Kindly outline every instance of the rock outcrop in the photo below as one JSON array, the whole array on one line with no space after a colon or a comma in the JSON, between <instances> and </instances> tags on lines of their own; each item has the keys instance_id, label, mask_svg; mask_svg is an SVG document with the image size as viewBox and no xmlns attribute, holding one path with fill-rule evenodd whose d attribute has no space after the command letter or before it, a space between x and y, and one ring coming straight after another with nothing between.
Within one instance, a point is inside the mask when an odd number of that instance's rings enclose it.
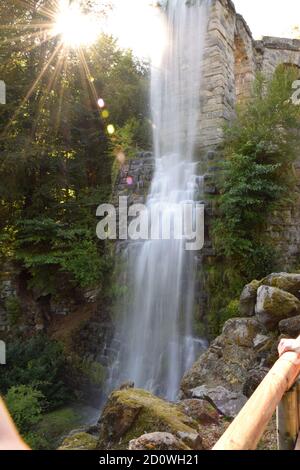
<instances>
[{"instance_id":1,"label":"rock outcrop","mask_svg":"<svg viewBox=\"0 0 300 470\"><path fill-rule=\"evenodd\" d=\"M181 389L181 400L176 403L170 403L153 395L146 391L133 388L134 384L129 382L110 395L95 431L70 435L62 444L61 449L79 448L149 450L170 450L211 449L226 429L230 420L235 417L262 380L278 357L277 348L280 335L296 336L300 333L299 290L300 275L296 274L279 273L271 275L262 280L250 283L242 291L240 302L240 311L246 317L229 319L225 324L221 335L213 341L207 351L203 353L183 379ZM276 434L274 420L269 426L260 445L261 449L273 449L276 445Z\"/></svg>"},{"instance_id":2,"label":"rock outcrop","mask_svg":"<svg viewBox=\"0 0 300 470\"><path fill-rule=\"evenodd\" d=\"M243 288L240 300L240 313L244 314L245 318L234 318L226 322L221 335L212 342L209 348L198 360L186 374L182 382L182 394L184 398L199 398L207 400L221 413L228 417L234 417L254 391L265 376L278 357L277 348L280 334L295 337L300 334L300 283L300 274L274 273L259 281L254 281Z\"/></svg>"},{"instance_id":3,"label":"rock outcrop","mask_svg":"<svg viewBox=\"0 0 300 470\"><path fill-rule=\"evenodd\" d=\"M157 432L167 433L171 434L191 448L191 442L197 443L197 448L202 448L199 439L199 424L192 417L187 415L183 411L178 405L169 403L161 399L154 396L146 391L132 388L115 391L111 394L100 419L99 426L100 435L98 443L98 449L127 449L130 441L138 438L142 435Z\"/></svg>"}]
</instances>

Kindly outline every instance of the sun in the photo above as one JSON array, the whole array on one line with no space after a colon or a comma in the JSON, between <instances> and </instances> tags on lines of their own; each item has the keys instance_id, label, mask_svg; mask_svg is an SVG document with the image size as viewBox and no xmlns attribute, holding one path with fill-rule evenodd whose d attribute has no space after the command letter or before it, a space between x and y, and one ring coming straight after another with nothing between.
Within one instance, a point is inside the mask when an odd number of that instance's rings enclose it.
<instances>
[{"instance_id":1,"label":"sun","mask_svg":"<svg viewBox=\"0 0 300 470\"><path fill-rule=\"evenodd\" d=\"M91 46L97 39L101 33L101 29L95 16L84 12L79 1L73 1L72 3L68 0L60 0L58 10L55 16L54 23L52 31L53 35L60 36L62 43L66 46L76 48L86 46Z\"/></svg>"}]
</instances>

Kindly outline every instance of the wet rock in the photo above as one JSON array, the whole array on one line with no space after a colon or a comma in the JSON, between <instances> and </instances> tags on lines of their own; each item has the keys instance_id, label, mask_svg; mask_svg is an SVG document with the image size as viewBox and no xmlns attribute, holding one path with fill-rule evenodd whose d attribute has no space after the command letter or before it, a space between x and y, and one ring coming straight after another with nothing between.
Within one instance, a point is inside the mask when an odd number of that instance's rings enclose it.
<instances>
[{"instance_id":1,"label":"wet rock","mask_svg":"<svg viewBox=\"0 0 300 470\"><path fill-rule=\"evenodd\" d=\"M286 273L273 273L265 278L262 282L264 285L281 289L292 294L300 299L300 274Z\"/></svg>"},{"instance_id":2,"label":"wet rock","mask_svg":"<svg viewBox=\"0 0 300 470\"><path fill-rule=\"evenodd\" d=\"M279 324L279 329L281 334L286 335L292 338L297 338L300 334L300 316L296 316L288 319L282 320Z\"/></svg>"},{"instance_id":3,"label":"wet rock","mask_svg":"<svg viewBox=\"0 0 300 470\"><path fill-rule=\"evenodd\" d=\"M211 402L221 414L227 417L232 418L236 417L247 401L246 397L240 393L233 392L221 386L215 388L211 388L204 385L196 388L192 390L192 397L207 400Z\"/></svg>"},{"instance_id":4,"label":"wet rock","mask_svg":"<svg viewBox=\"0 0 300 470\"><path fill-rule=\"evenodd\" d=\"M91 435L83 432L80 433L71 435L64 440L62 444L59 448L58 450L95 450L97 447L97 441L98 441L97 437Z\"/></svg>"},{"instance_id":5,"label":"wet rock","mask_svg":"<svg viewBox=\"0 0 300 470\"><path fill-rule=\"evenodd\" d=\"M136 439L131 440L129 444L129 450L188 450L192 450L187 445L175 436L169 433L159 432L154 432L143 435Z\"/></svg>"},{"instance_id":6,"label":"wet rock","mask_svg":"<svg viewBox=\"0 0 300 470\"><path fill-rule=\"evenodd\" d=\"M219 413L208 401L199 399L186 399L179 404L184 412L186 414L196 421L202 425L206 425L217 424L219 423Z\"/></svg>"},{"instance_id":7,"label":"wet rock","mask_svg":"<svg viewBox=\"0 0 300 470\"><path fill-rule=\"evenodd\" d=\"M284 319L291 317L296 316L300 313L300 301L293 295L280 289L263 285L258 290L256 308L256 314L258 321L264 325L270 331L277 329L279 322Z\"/></svg>"},{"instance_id":8,"label":"wet rock","mask_svg":"<svg viewBox=\"0 0 300 470\"><path fill-rule=\"evenodd\" d=\"M261 284L260 281L253 281L249 284L245 286L241 294L240 299L239 310L242 318L243 317L251 317L255 315L255 308L257 293L257 291Z\"/></svg>"}]
</instances>

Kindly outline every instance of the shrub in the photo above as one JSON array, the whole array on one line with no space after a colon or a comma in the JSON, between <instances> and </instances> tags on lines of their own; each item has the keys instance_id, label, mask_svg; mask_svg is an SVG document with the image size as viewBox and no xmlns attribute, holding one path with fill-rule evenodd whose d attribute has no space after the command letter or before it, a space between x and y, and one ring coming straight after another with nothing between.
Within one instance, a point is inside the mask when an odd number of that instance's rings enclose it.
<instances>
[{"instance_id":1,"label":"shrub","mask_svg":"<svg viewBox=\"0 0 300 470\"><path fill-rule=\"evenodd\" d=\"M53 341L42 334L26 340L19 338L8 344L7 351L7 365L3 370L0 376L0 390L5 395L11 387L22 385L31 387L43 394L46 400L45 408L52 409L63 404L71 399L72 397L65 383L65 372L66 362L62 347L59 343Z\"/></svg>"},{"instance_id":2,"label":"shrub","mask_svg":"<svg viewBox=\"0 0 300 470\"><path fill-rule=\"evenodd\" d=\"M6 404L13 418L15 423L21 434L28 432L32 426L40 421L42 410L42 402L44 398L43 394L38 390L26 385L20 385L18 386L14 386L9 389L5 397Z\"/></svg>"}]
</instances>

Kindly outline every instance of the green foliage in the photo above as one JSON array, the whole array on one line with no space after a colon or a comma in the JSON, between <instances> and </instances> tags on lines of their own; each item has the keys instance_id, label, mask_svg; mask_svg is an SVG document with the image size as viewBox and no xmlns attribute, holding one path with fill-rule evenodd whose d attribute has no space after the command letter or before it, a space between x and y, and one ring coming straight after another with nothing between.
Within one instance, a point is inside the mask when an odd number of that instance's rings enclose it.
<instances>
[{"instance_id":1,"label":"green foliage","mask_svg":"<svg viewBox=\"0 0 300 470\"><path fill-rule=\"evenodd\" d=\"M44 409L52 409L63 404L71 398L70 393L65 383L65 372L66 364L64 354L60 344L51 340L43 335L39 335L28 340L21 338L8 343L7 350L7 365L3 370L0 377L0 389L1 393L6 394L11 387L22 385L32 387L44 396L46 401L44 405Z\"/></svg>"},{"instance_id":2,"label":"green foliage","mask_svg":"<svg viewBox=\"0 0 300 470\"><path fill-rule=\"evenodd\" d=\"M86 51L84 62L81 54L74 50L52 56L51 67L41 74L57 46L58 38L52 38L44 44L40 39L38 24L44 23L43 7L47 0L41 0L35 8L21 4L17 6L1 2L0 11L2 30L0 76L7 84L7 105L0 108L0 121L7 124L4 137L0 142L0 180L5 183L0 186L0 258L18 260L22 269L29 271L32 279L29 287L37 287L43 292L56 295L58 273L66 273L67 282L84 287L91 287L102 282L107 265L105 244L96 239L96 207L103 202L108 202L111 194L111 177L114 161L111 157L112 148L122 147L129 159L135 149L149 145L147 92L148 68L134 57L130 51L121 50L113 38L103 35L95 46ZM97 103L99 96L106 102L106 114L102 115ZM110 137L107 132L107 124L113 124L117 131L115 136ZM32 93L27 100L23 100L31 88ZM20 43L16 43L15 37L20 37ZM32 86L38 76L39 80Z\"/></svg>"},{"instance_id":3,"label":"green foliage","mask_svg":"<svg viewBox=\"0 0 300 470\"><path fill-rule=\"evenodd\" d=\"M105 264L105 259L98 248L96 238L91 230L83 228L70 228L65 224L57 223L51 219L34 219L21 221L17 226L16 259L20 260L28 270L32 277L30 284L31 287L37 287L42 290L44 295L55 293L55 278L54 274L59 270L70 274L71 278L74 282L82 287L93 286L101 281ZM50 274L53 273L52 280ZM49 279L53 281L49 283Z\"/></svg>"},{"instance_id":4,"label":"green foliage","mask_svg":"<svg viewBox=\"0 0 300 470\"><path fill-rule=\"evenodd\" d=\"M69 407L64 407L50 412L43 415L40 420L34 428L29 442L28 441L28 433L26 442L31 443L30 444L33 449L38 450L53 450L57 449L61 437L65 436L73 430L80 427L84 422L87 417L82 415L79 410Z\"/></svg>"},{"instance_id":5,"label":"green foliage","mask_svg":"<svg viewBox=\"0 0 300 470\"><path fill-rule=\"evenodd\" d=\"M127 161L135 157L139 150L147 148L147 131L149 134L146 123L140 122L135 117L126 122L124 126L116 128L116 132L111 141L110 150L111 155L114 160L112 168L112 184L114 185L121 166L124 163L123 158ZM140 137L143 135L144 133L144 137Z\"/></svg>"},{"instance_id":6,"label":"green foliage","mask_svg":"<svg viewBox=\"0 0 300 470\"><path fill-rule=\"evenodd\" d=\"M218 209L219 213L214 225L213 236L218 258L218 265L222 272L221 278L227 270L234 272L241 285L255 278L261 278L276 268L277 253L267 235L266 228L270 216L275 209L279 210L289 202L295 185L295 180L293 166L300 143L300 108L291 102L292 82L297 78L297 70L279 67L270 81L266 81L261 75L257 77L252 98L238 110L234 124L226 130L225 159L222 176L219 182L220 193ZM236 285L236 281L224 276L229 280L228 289L235 298L237 291L230 286ZM226 296L215 308L222 309L230 299Z\"/></svg>"},{"instance_id":7,"label":"green foliage","mask_svg":"<svg viewBox=\"0 0 300 470\"><path fill-rule=\"evenodd\" d=\"M42 402L44 398L43 394L30 386L24 385L17 386L14 386L9 389L5 397L6 404L13 418L16 425L21 433L22 434L26 433L30 428L40 420L42 411Z\"/></svg>"},{"instance_id":8,"label":"green foliage","mask_svg":"<svg viewBox=\"0 0 300 470\"><path fill-rule=\"evenodd\" d=\"M204 273L204 278L205 288L209 293L208 316L208 335L212 338L218 336L221 332L225 321L229 319L231 314L236 317L236 304L231 304L232 300L240 296L241 291L244 285L244 282L237 271L226 264L224 260L220 259L217 259L212 266L207 267Z\"/></svg>"},{"instance_id":9,"label":"green foliage","mask_svg":"<svg viewBox=\"0 0 300 470\"><path fill-rule=\"evenodd\" d=\"M293 82L297 76L294 70L284 69L280 67L270 82L266 82L261 76L257 78L253 99L238 111L237 119L233 126L227 130L227 138L225 148L226 161L224 167L223 181L221 183L221 195L219 203L220 216L215 228L215 240L219 253L230 259L233 264L238 267L242 275L247 278L264 275L268 266L263 267L263 273L256 265L256 260L261 264L260 256L270 262L270 251L262 239L262 234L272 210L287 201L295 183L292 164L297 156L297 149L300 143L300 112L299 107L293 105L290 99Z\"/></svg>"},{"instance_id":10,"label":"green foliage","mask_svg":"<svg viewBox=\"0 0 300 470\"><path fill-rule=\"evenodd\" d=\"M8 321L10 326L14 326L17 325L22 317L22 309L18 297L13 296L6 298L5 305L5 309L7 313Z\"/></svg>"},{"instance_id":11,"label":"green foliage","mask_svg":"<svg viewBox=\"0 0 300 470\"><path fill-rule=\"evenodd\" d=\"M231 318L234 318L239 317L239 299L234 299L236 300L231 300L227 306L222 310L221 311L221 315L220 322L222 326L226 323L225 322Z\"/></svg>"},{"instance_id":12,"label":"green foliage","mask_svg":"<svg viewBox=\"0 0 300 470\"><path fill-rule=\"evenodd\" d=\"M85 360L80 364L80 369L83 374L87 377L92 385L99 386L103 384L106 376L104 367L99 363L97 362Z\"/></svg>"}]
</instances>

